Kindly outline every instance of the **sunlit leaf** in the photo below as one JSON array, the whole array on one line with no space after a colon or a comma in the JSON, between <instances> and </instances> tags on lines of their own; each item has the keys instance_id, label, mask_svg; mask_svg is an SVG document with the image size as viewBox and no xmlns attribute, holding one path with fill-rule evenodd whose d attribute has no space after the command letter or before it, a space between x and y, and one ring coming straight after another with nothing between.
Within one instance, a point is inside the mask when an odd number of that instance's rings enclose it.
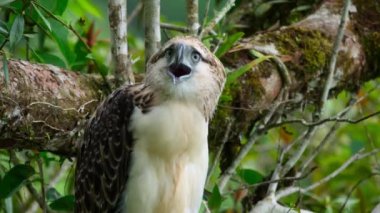
<instances>
[{"instance_id":1,"label":"sunlit leaf","mask_svg":"<svg viewBox=\"0 0 380 213\"><path fill-rule=\"evenodd\" d=\"M258 58L254 60L253 60L247 64L231 72L227 77L226 86L237 80L238 78L255 66L268 59L272 58L272 56L265 56Z\"/></svg>"},{"instance_id":2,"label":"sunlit leaf","mask_svg":"<svg viewBox=\"0 0 380 213\"><path fill-rule=\"evenodd\" d=\"M262 3L255 9L254 13L256 17L260 17L262 16L271 9L272 5L272 4L265 2L263 3Z\"/></svg>"},{"instance_id":3,"label":"sunlit leaf","mask_svg":"<svg viewBox=\"0 0 380 213\"><path fill-rule=\"evenodd\" d=\"M61 52L69 64L73 62L75 59L75 54L71 49L68 40L68 34L69 34L68 30L55 20L53 20L51 21L52 29L52 35L55 40L57 43Z\"/></svg>"},{"instance_id":4,"label":"sunlit leaf","mask_svg":"<svg viewBox=\"0 0 380 213\"><path fill-rule=\"evenodd\" d=\"M300 6L299 6L292 10L291 12L299 12L308 10L312 9L312 6L310 5L302 5Z\"/></svg>"},{"instance_id":5,"label":"sunlit leaf","mask_svg":"<svg viewBox=\"0 0 380 213\"><path fill-rule=\"evenodd\" d=\"M240 39L243 37L244 33L243 32L239 32L237 33L236 33L227 37L227 40L222 44L221 45L216 52L215 56L219 57L223 56L227 51L231 49L234 44Z\"/></svg>"},{"instance_id":6,"label":"sunlit leaf","mask_svg":"<svg viewBox=\"0 0 380 213\"><path fill-rule=\"evenodd\" d=\"M16 0L1 0L0 2L0 6L3 6L8 4Z\"/></svg>"},{"instance_id":7,"label":"sunlit leaf","mask_svg":"<svg viewBox=\"0 0 380 213\"><path fill-rule=\"evenodd\" d=\"M66 9L68 4L68 0L58 0L60 1L56 1L56 7L54 13L58 15L62 15Z\"/></svg>"},{"instance_id":8,"label":"sunlit leaf","mask_svg":"<svg viewBox=\"0 0 380 213\"><path fill-rule=\"evenodd\" d=\"M219 209L222 202L222 198L221 194L217 185L214 186L211 196L208 199L208 207L211 209Z\"/></svg>"},{"instance_id":9,"label":"sunlit leaf","mask_svg":"<svg viewBox=\"0 0 380 213\"><path fill-rule=\"evenodd\" d=\"M8 198L6 198L4 204L5 202L5 209L7 213L13 213L13 205L12 198L10 197Z\"/></svg>"},{"instance_id":10,"label":"sunlit leaf","mask_svg":"<svg viewBox=\"0 0 380 213\"><path fill-rule=\"evenodd\" d=\"M34 169L31 167L32 166L19 164L10 169L5 175L1 182L0 183L0 198L4 199L5 198L9 197L21 187L28 179L30 177L35 173Z\"/></svg>"},{"instance_id":11,"label":"sunlit leaf","mask_svg":"<svg viewBox=\"0 0 380 213\"><path fill-rule=\"evenodd\" d=\"M53 54L42 52L37 52L38 56L39 56L43 63L50 64L60 67L65 68L66 66L65 62L58 56Z\"/></svg>"},{"instance_id":12,"label":"sunlit leaf","mask_svg":"<svg viewBox=\"0 0 380 213\"><path fill-rule=\"evenodd\" d=\"M87 0L82 0L75 2L85 11L96 17L100 18L102 17L101 13L98 8L96 8L94 4L91 3Z\"/></svg>"},{"instance_id":13,"label":"sunlit leaf","mask_svg":"<svg viewBox=\"0 0 380 213\"><path fill-rule=\"evenodd\" d=\"M24 29L24 17L21 15L17 15L13 23L9 34L9 38L11 49L14 49L15 45L20 41L23 35Z\"/></svg>"},{"instance_id":14,"label":"sunlit leaf","mask_svg":"<svg viewBox=\"0 0 380 213\"><path fill-rule=\"evenodd\" d=\"M39 17L42 21L43 25L50 31L51 31L51 27L49 22L44 16L42 13L35 4L32 3L34 9L37 13Z\"/></svg>"},{"instance_id":15,"label":"sunlit leaf","mask_svg":"<svg viewBox=\"0 0 380 213\"><path fill-rule=\"evenodd\" d=\"M254 184L258 183L263 180L263 175L258 172L254 170L248 169L240 169L238 172L238 174L242 180L246 183L251 185Z\"/></svg>"},{"instance_id":16,"label":"sunlit leaf","mask_svg":"<svg viewBox=\"0 0 380 213\"><path fill-rule=\"evenodd\" d=\"M75 199L73 195L66 195L68 196L64 196L55 200L49 204L50 208L54 210L67 211L73 211L74 209L74 207Z\"/></svg>"},{"instance_id":17,"label":"sunlit leaf","mask_svg":"<svg viewBox=\"0 0 380 213\"><path fill-rule=\"evenodd\" d=\"M8 30L1 26L0 27L0 33L5 34L3 35L7 35L8 34Z\"/></svg>"}]
</instances>

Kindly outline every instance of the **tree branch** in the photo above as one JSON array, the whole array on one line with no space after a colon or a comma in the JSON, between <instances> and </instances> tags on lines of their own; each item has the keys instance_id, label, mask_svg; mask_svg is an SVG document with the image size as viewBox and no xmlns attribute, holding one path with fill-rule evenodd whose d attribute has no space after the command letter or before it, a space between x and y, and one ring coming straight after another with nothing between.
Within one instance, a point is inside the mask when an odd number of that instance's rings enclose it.
<instances>
[{"instance_id":1,"label":"tree branch","mask_svg":"<svg viewBox=\"0 0 380 213\"><path fill-rule=\"evenodd\" d=\"M200 38L202 38L212 31L216 24L218 24L221 20L227 13L235 4L235 0L228 0L225 5L215 16L201 32L200 34Z\"/></svg>"},{"instance_id":2,"label":"tree branch","mask_svg":"<svg viewBox=\"0 0 380 213\"><path fill-rule=\"evenodd\" d=\"M160 46L161 39L160 24L160 0L144 0L143 2L144 8L144 12L145 34L145 62L147 63L151 56L157 51Z\"/></svg>"},{"instance_id":3,"label":"tree branch","mask_svg":"<svg viewBox=\"0 0 380 213\"><path fill-rule=\"evenodd\" d=\"M308 191L312 190L329 181L334 178L338 175L354 162L362 159L376 154L380 152L380 149L375 149L371 151L366 153L363 153L363 149L354 155L350 158L343 164L340 167L330 174L322 179L316 182L305 188L296 187L292 187L284 189L280 191L276 194L276 200L278 200L293 193L298 192L304 193Z\"/></svg>"},{"instance_id":4,"label":"tree branch","mask_svg":"<svg viewBox=\"0 0 380 213\"><path fill-rule=\"evenodd\" d=\"M112 56L114 64L114 72L116 80L121 84L126 80L129 85L135 82L132 70L131 65L130 57L128 53L127 32L127 5L126 0L109 0L108 3L110 32L112 41L111 44Z\"/></svg>"},{"instance_id":5,"label":"tree branch","mask_svg":"<svg viewBox=\"0 0 380 213\"><path fill-rule=\"evenodd\" d=\"M198 0L187 0L187 17L188 27L190 30L191 35L196 36L200 27L198 15Z\"/></svg>"},{"instance_id":6,"label":"tree branch","mask_svg":"<svg viewBox=\"0 0 380 213\"><path fill-rule=\"evenodd\" d=\"M348 14L349 9L351 2L351 0L345 0L344 8L343 9L341 18L338 30L334 44L332 52L332 54L329 65L328 75L321 99L321 108L323 108L324 104L326 101L328 97L330 89L331 89L335 71L336 67L336 63L340 45L345 31L344 30L346 25Z\"/></svg>"},{"instance_id":7,"label":"tree branch","mask_svg":"<svg viewBox=\"0 0 380 213\"><path fill-rule=\"evenodd\" d=\"M171 30L180 32L185 33L189 33L189 29L185 27L172 24L166 23L160 23L161 28Z\"/></svg>"}]
</instances>

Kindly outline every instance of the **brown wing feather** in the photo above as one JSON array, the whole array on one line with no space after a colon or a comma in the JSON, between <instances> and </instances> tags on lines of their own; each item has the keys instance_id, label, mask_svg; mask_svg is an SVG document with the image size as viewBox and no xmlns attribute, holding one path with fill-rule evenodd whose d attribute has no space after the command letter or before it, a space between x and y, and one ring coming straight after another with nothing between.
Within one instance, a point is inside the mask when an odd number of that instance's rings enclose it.
<instances>
[{"instance_id":1,"label":"brown wing feather","mask_svg":"<svg viewBox=\"0 0 380 213\"><path fill-rule=\"evenodd\" d=\"M116 212L128 179L128 169L131 153L133 140L132 133L128 131L128 125L130 118L135 106L134 98L136 93L136 86L128 86L119 89L112 93L102 105L98 109L95 115L89 123L85 132L84 141L80 148L77 159L76 175L75 180L76 212Z\"/></svg>"}]
</instances>

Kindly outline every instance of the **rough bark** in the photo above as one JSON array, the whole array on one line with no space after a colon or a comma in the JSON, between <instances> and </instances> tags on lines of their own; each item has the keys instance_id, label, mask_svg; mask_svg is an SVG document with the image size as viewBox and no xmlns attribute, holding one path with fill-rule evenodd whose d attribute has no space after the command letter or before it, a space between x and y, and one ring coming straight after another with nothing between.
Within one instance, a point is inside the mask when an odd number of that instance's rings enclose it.
<instances>
[{"instance_id":1,"label":"rough bark","mask_svg":"<svg viewBox=\"0 0 380 213\"><path fill-rule=\"evenodd\" d=\"M37 150L45 150L61 154L70 156L75 154L75 145L80 138L82 131L87 119L94 110L101 99L104 89L103 80L98 77L83 75L74 72L66 71L58 67L47 65L34 64L24 61L9 60L8 64L10 81L8 85L3 80L3 72L0 73L0 148L14 149L21 148ZM1 71L4 64L0 63Z\"/></svg>"},{"instance_id":2,"label":"rough bark","mask_svg":"<svg viewBox=\"0 0 380 213\"><path fill-rule=\"evenodd\" d=\"M6 88L0 71L0 148L24 148L46 150L71 156L75 151L75 144L80 138L83 126L87 119L101 99L104 88L102 79L65 71L54 66L32 64L22 61L9 61L9 68L11 84ZM288 68L292 82L289 86L291 99L303 100L288 105L288 110L306 103L317 103L327 74L325 69L328 62L332 43L339 24L341 1L328 0L316 12L297 24L274 31L266 32L247 38L221 59L229 69L233 69L241 66L254 59L249 50L254 49L263 53L277 55L285 64ZM234 83L226 88L222 99L211 126L210 139L212 149L218 147L228 122L226 118L235 118L225 150L223 164L225 168L239 149L239 135L246 132L255 120L259 119L271 105L278 95L283 85L282 78L277 68L278 64L271 61L266 61L243 75ZM380 26L378 22L380 14L364 0L357 0L353 2L357 10L352 9L348 26L339 54L333 95L342 90L349 90L353 91L366 81L377 77L380 73L378 60L380 51Z\"/></svg>"},{"instance_id":3,"label":"rough bark","mask_svg":"<svg viewBox=\"0 0 380 213\"><path fill-rule=\"evenodd\" d=\"M196 36L200 27L198 13L198 0L187 0L187 17L188 27L190 30L191 35Z\"/></svg>"},{"instance_id":4,"label":"rough bark","mask_svg":"<svg viewBox=\"0 0 380 213\"><path fill-rule=\"evenodd\" d=\"M146 0L143 2L144 8L144 13L145 35L145 62L147 63L150 57L157 51L160 46L161 39L160 22L160 0Z\"/></svg>"},{"instance_id":5,"label":"rough bark","mask_svg":"<svg viewBox=\"0 0 380 213\"><path fill-rule=\"evenodd\" d=\"M127 4L126 0L108 0L109 16L109 22L112 41L112 53L114 60L114 71L115 77L119 82L123 82L127 81L129 83L134 83L134 78L133 73L131 68L130 59L128 54L127 31Z\"/></svg>"}]
</instances>

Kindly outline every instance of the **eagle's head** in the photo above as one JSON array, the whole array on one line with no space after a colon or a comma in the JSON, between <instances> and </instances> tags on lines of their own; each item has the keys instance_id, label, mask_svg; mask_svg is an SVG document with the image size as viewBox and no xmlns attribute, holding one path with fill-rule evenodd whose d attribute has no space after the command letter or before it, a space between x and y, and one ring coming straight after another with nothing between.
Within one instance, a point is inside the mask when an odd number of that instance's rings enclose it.
<instances>
[{"instance_id":1,"label":"eagle's head","mask_svg":"<svg viewBox=\"0 0 380 213\"><path fill-rule=\"evenodd\" d=\"M187 101L198 104L200 108L204 111L207 118L211 117L216 105L224 85L226 77L222 63L218 59L204 44L196 38L192 37L177 37L170 40L154 55L149 59L147 66L147 75L145 81L151 88L160 93L163 99L177 99L183 101Z\"/></svg>"}]
</instances>

